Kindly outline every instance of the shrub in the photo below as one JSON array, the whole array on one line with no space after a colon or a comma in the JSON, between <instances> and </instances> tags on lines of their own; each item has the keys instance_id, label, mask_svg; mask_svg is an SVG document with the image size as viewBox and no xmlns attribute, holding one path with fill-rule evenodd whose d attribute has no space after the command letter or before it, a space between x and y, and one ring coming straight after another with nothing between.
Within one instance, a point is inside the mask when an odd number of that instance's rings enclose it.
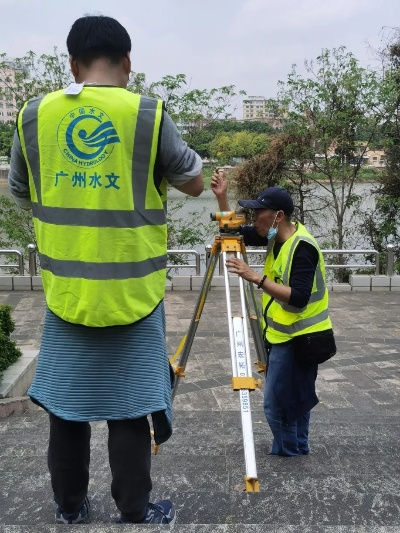
<instances>
[{"instance_id":1,"label":"shrub","mask_svg":"<svg viewBox=\"0 0 400 533\"><path fill-rule=\"evenodd\" d=\"M11 316L11 306L4 305L0 307L0 383L2 379L2 372L5 370L19 358L22 354L21 350L16 346L15 342L10 339L10 334L15 328L15 324Z\"/></svg>"}]
</instances>

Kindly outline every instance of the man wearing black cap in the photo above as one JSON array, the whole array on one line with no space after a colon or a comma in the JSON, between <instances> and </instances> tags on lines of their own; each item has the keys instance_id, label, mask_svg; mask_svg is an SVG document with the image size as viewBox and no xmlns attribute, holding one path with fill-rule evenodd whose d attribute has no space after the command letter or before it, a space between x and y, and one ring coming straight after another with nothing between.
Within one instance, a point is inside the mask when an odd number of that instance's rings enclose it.
<instances>
[{"instance_id":1,"label":"man wearing black cap","mask_svg":"<svg viewBox=\"0 0 400 533\"><path fill-rule=\"evenodd\" d=\"M290 221L295 206L291 197L283 188L271 187L261 192L256 200L239 200L238 205L253 212L253 225L240 228L246 245L269 247L262 276L238 258L229 258L226 263L229 272L237 274L244 279L257 285L263 292L262 299L264 334L269 353L269 358L265 389L264 409L267 420L274 437L270 455L296 456L309 454L308 435L310 411L318 402L315 390L315 382L317 375L317 365L304 366L299 364L294 357L293 340L296 336L332 329L328 311L328 294L325 281L325 273L323 257L317 243L302 224ZM216 196L221 211L229 211L226 175L217 170L212 177L211 188Z\"/></svg>"}]
</instances>

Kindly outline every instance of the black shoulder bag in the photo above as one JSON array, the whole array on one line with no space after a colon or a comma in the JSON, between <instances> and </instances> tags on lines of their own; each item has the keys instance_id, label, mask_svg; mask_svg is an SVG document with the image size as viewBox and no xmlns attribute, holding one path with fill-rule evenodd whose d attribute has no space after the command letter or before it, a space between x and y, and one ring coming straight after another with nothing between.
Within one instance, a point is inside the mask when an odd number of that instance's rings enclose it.
<instances>
[{"instance_id":1,"label":"black shoulder bag","mask_svg":"<svg viewBox=\"0 0 400 533\"><path fill-rule=\"evenodd\" d=\"M333 329L310 333L293 337L292 341L294 350L294 356L298 363L304 365L311 365L320 364L328 360L336 354L336 346Z\"/></svg>"}]
</instances>

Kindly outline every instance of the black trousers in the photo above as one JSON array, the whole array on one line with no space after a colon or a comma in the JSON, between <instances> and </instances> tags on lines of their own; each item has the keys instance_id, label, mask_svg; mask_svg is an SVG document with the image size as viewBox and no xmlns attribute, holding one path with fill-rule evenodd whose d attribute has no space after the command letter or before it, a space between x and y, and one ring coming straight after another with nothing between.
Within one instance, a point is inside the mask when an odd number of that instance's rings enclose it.
<instances>
[{"instance_id":1,"label":"black trousers","mask_svg":"<svg viewBox=\"0 0 400 533\"><path fill-rule=\"evenodd\" d=\"M135 420L125 420L107 421L109 430L108 445L109 461L112 475L111 492L117 507L126 520L139 521L145 516L152 484L150 475L151 463L151 444L150 429L147 417L143 417ZM48 463L55 502L59 505L63 512L74 513L79 510L88 491L89 475L91 428L89 422L78 422L66 421L50 413L50 435L48 453Z\"/></svg>"}]
</instances>

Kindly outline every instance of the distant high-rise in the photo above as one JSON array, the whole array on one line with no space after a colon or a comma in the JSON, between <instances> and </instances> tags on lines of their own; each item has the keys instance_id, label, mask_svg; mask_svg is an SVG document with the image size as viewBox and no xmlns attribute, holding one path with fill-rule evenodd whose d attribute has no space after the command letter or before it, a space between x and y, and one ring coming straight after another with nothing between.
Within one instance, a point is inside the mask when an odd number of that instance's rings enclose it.
<instances>
[{"instance_id":1,"label":"distant high-rise","mask_svg":"<svg viewBox=\"0 0 400 533\"><path fill-rule=\"evenodd\" d=\"M21 67L17 65L11 60L6 60L0 63L0 123L14 122L18 111L15 95L16 81L16 75L22 71Z\"/></svg>"},{"instance_id":2,"label":"distant high-rise","mask_svg":"<svg viewBox=\"0 0 400 533\"><path fill-rule=\"evenodd\" d=\"M266 105L268 101L265 97L261 96L248 96L243 102L243 120L247 120L258 121L266 123L273 127L279 127L281 122L277 119L276 115L269 111Z\"/></svg>"}]
</instances>

